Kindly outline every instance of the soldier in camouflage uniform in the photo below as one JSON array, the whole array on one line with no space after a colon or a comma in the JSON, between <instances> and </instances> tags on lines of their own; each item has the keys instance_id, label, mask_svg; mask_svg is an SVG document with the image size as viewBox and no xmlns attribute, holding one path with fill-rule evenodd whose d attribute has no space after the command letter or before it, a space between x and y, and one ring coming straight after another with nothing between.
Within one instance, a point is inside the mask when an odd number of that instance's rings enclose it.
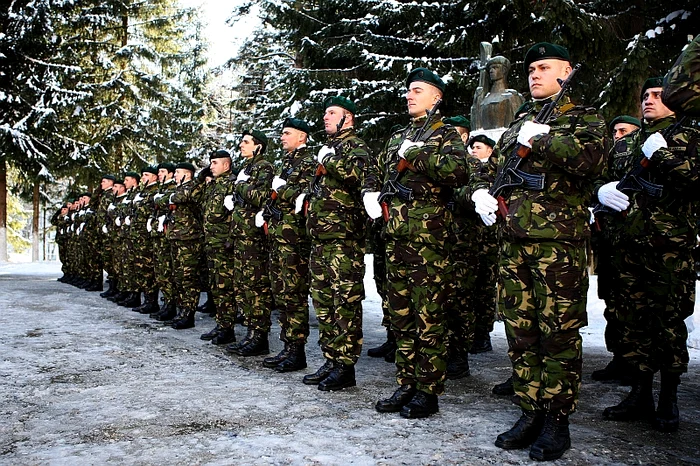
<instances>
[{"instance_id":1,"label":"soldier in camouflage uniform","mask_svg":"<svg viewBox=\"0 0 700 466\"><path fill-rule=\"evenodd\" d=\"M173 177L176 165L169 162L163 162L158 165L158 176L159 184L158 191L153 197L153 209L151 219L151 234L155 261L154 268L156 286L162 294L163 303L159 311L151 314L152 318L161 321L167 321L173 319L176 315L173 262L172 247L171 243L167 238L165 226L166 217L169 213L169 196L175 192L177 185Z\"/></svg>"},{"instance_id":2,"label":"soldier in camouflage uniform","mask_svg":"<svg viewBox=\"0 0 700 466\"><path fill-rule=\"evenodd\" d=\"M355 365L361 353L362 341L362 301L365 297L363 280L365 270L364 261L366 216L362 210L361 189L365 181L369 150L364 141L357 136L355 125L356 105L344 96L328 97L325 102L324 126L328 139L316 156L318 168L307 192L297 197L295 211L307 210L307 231L312 243L310 260L311 294L319 325L319 343L326 361L316 372L303 378L304 384L315 385L322 391L338 390L356 385Z\"/></svg>"},{"instance_id":3,"label":"soldier in camouflage uniform","mask_svg":"<svg viewBox=\"0 0 700 466\"><path fill-rule=\"evenodd\" d=\"M693 313L695 298L695 276L691 251L696 246L697 228L696 206L700 164L697 148L700 132L696 127L683 126L661 100L662 78L651 78L643 85L641 98L644 121L640 130L615 148L625 151L613 155L607 182L597 190L598 201L616 211L629 209L626 216L612 214L609 224L615 235L613 244L619 275L619 292L611 295L617 319L621 324L620 354L632 369L633 389L620 404L606 408L603 413L604 418L612 420L652 420L654 428L663 432L677 431L679 424L677 390L681 375L687 371L689 357L686 344L687 330L684 320ZM641 190L633 192L617 186L621 176L640 165L646 167L638 177ZM656 412L652 390L654 373L661 372L661 388Z\"/></svg>"},{"instance_id":4,"label":"soldier in camouflage uniform","mask_svg":"<svg viewBox=\"0 0 700 466\"><path fill-rule=\"evenodd\" d=\"M500 268L502 286L500 300L513 370L515 400L522 410L522 416L510 430L499 435L494 444L504 449L530 448L530 458L538 460L558 459L571 445L567 418L576 408L581 380L582 358L582 340L578 329L587 324L586 301L588 284L586 243L590 235L588 210L594 181L605 168L606 157L605 122L594 109L575 105L565 96L559 100L552 118L542 124L532 121L546 103L558 96L561 87L557 79L565 79L572 71L568 51L559 45L538 43L528 50L524 59L533 101L525 104L516 114L516 118L500 139L489 162L489 176L475 179L472 185L475 208L487 226L495 223L499 203L487 190L491 178L512 154L520 146L531 148L529 157L522 159L519 169L532 180L531 184L518 186L503 194L507 211L502 228Z\"/></svg>"},{"instance_id":5,"label":"soldier in camouflage uniform","mask_svg":"<svg viewBox=\"0 0 700 466\"><path fill-rule=\"evenodd\" d=\"M269 266L271 287L276 305L280 311L280 338L284 343L284 349L275 356L264 359L263 365L279 372L287 372L307 368L305 346L309 333L309 258L311 244L306 232L305 219L301 213L295 213L295 200L299 195L308 191L308 187L317 165L306 144L310 129L307 123L302 120L290 118L284 121L280 139L285 153L278 175L274 177L263 209L258 213L257 224L262 220L262 226L268 234L270 243Z\"/></svg>"},{"instance_id":6,"label":"soldier in camouflage uniform","mask_svg":"<svg viewBox=\"0 0 700 466\"><path fill-rule=\"evenodd\" d=\"M62 264L61 268L63 275L56 280L61 282L65 282L67 278L65 266L65 255L66 251L65 247L67 234L66 229L66 221L68 217L69 208L68 207L68 202L66 202L55 212L50 221L51 225L55 227L56 231L55 236L55 240L58 250L58 257Z\"/></svg>"},{"instance_id":7,"label":"soldier in camouflage uniform","mask_svg":"<svg viewBox=\"0 0 700 466\"><path fill-rule=\"evenodd\" d=\"M203 223L205 238L205 251L207 259L211 298L208 298L216 308L216 325L214 329L200 336L201 340L209 340L216 345L228 344L236 341L234 328L237 306L234 282L234 274L235 266L233 248L225 246L230 240L231 212L224 204L224 199L233 190L233 184L230 178L231 174L231 154L225 150L218 150L210 156L209 172L214 178L210 183L203 198Z\"/></svg>"},{"instance_id":8,"label":"soldier in camouflage uniform","mask_svg":"<svg viewBox=\"0 0 700 466\"><path fill-rule=\"evenodd\" d=\"M113 245L109 240L109 236L107 212L110 205L113 205L114 196L113 189L116 178L114 175L103 175L101 182L101 190L102 190L96 210L96 222L98 230L99 243L98 250L104 270L108 273L107 281L109 285L108 290L100 294L101 297L111 296L116 293L115 284L116 286L115 273L113 266Z\"/></svg>"},{"instance_id":9,"label":"soldier in camouflage uniform","mask_svg":"<svg viewBox=\"0 0 700 466\"><path fill-rule=\"evenodd\" d=\"M271 325L272 296L270 286L268 267L269 251L265 234L255 223L256 214L266 201L273 176L273 166L263 157L267 144L267 137L260 130L245 131L239 147L242 155L246 160L237 175L233 187L233 194L229 194L224 200L226 207L232 211L231 233L233 237L235 302L242 311L247 329L247 334L239 344L230 345L225 349L231 353L241 356L256 356L270 353L268 336Z\"/></svg>"},{"instance_id":10,"label":"soldier in camouflage uniform","mask_svg":"<svg viewBox=\"0 0 700 466\"><path fill-rule=\"evenodd\" d=\"M123 251L119 239L119 226L117 226L118 208L126 197L126 188L124 184L124 180L119 178L114 181L112 189L113 195L113 199L107 207L105 222L103 225L103 232L107 230L105 242L110 243L111 253L111 268L113 272L112 278L113 288L109 291L101 295L111 301L116 302L117 296L121 294L121 289L123 285L123 280L121 276L124 257L121 255Z\"/></svg>"},{"instance_id":11,"label":"soldier in camouflage uniform","mask_svg":"<svg viewBox=\"0 0 700 466\"><path fill-rule=\"evenodd\" d=\"M114 296L111 300L122 306L131 308L140 304L140 298L135 280L134 268L133 264L134 260L134 247L131 240L130 229L132 210L132 205L134 198L138 195L139 189L140 174L136 172L130 171L125 173L124 178L124 185L126 189L126 194L116 207L115 225L117 228L117 238L119 253L115 255L115 261L119 263L120 289L120 294Z\"/></svg>"},{"instance_id":12,"label":"soldier in camouflage uniform","mask_svg":"<svg viewBox=\"0 0 700 466\"><path fill-rule=\"evenodd\" d=\"M384 215L385 224L388 298L392 329L396 338L396 380L399 387L390 398L378 401L375 406L378 412L398 412L405 418L425 418L439 411L437 396L443 393L447 358L447 302L452 291L453 265L449 257L453 239L452 234L453 215L447 205L452 196L452 186L466 183L468 176L465 147L457 131L444 123L437 107L442 99L445 84L436 74L424 68L415 68L407 77L407 110L412 120L406 128L393 134L378 158L378 163L371 167L363 197L367 214L374 219ZM393 196L380 198L380 190L392 191L391 180L412 196L398 188Z\"/></svg>"},{"instance_id":13,"label":"soldier in camouflage uniform","mask_svg":"<svg viewBox=\"0 0 700 466\"><path fill-rule=\"evenodd\" d=\"M78 272L82 280L76 285L88 291L98 291L102 289L102 265L99 259L98 238L98 228L96 224L95 211L99 197L99 193L93 196L88 192L81 194L81 208L78 213L76 233L78 244L78 254L79 260Z\"/></svg>"},{"instance_id":14,"label":"soldier in camouflage uniform","mask_svg":"<svg viewBox=\"0 0 700 466\"><path fill-rule=\"evenodd\" d=\"M182 162L176 165L175 178L177 185L175 192L169 196L169 207L170 213L165 225L167 233L167 239L171 242L175 287L177 314L171 326L175 329L185 329L194 327L196 307L199 301L201 268L203 264L203 249L202 240L204 235L201 217L201 200L202 186L194 182L193 178L195 170L194 165L188 162Z\"/></svg>"}]
</instances>

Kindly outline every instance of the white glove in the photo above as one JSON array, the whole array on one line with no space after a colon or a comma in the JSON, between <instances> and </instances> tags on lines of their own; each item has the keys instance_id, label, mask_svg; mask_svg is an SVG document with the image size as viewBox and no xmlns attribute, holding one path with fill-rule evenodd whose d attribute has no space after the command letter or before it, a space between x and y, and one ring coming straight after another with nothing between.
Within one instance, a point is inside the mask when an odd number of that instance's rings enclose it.
<instances>
[{"instance_id":1,"label":"white glove","mask_svg":"<svg viewBox=\"0 0 700 466\"><path fill-rule=\"evenodd\" d=\"M165 195L164 193L159 193L154 195L154 200L158 200L159 199Z\"/></svg>"},{"instance_id":2,"label":"white glove","mask_svg":"<svg viewBox=\"0 0 700 466\"><path fill-rule=\"evenodd\" d=\"M149 218L147 222L146 228L149 233L152 232L152 218Z\"/></svg>"},{"instance_id":3,"label":"white glove","mask_svg":"<svg viewBox=\"0 0 700 466\"><path fill-rule=\"evenodd\" d=\"M265 221L263 217L263 210L260 211L255 214L255 226L261 228L265 223Z\"/></svg>"},{"instance_id":4,"label":"white glove","mask_svg":"<svg viewBox=\"0 0 700 466\"><path fill-rule=\"evenodd\" d=\"M124 221L125 225L130 226L131 224L131 220L130 216L127 216Z\"/></svg>"},{"instance_id":5,"label":"white glove","mask_svg":"<svg viewBox=\"0 0 700 466\"><path fill-rule=\"evenodd\" d=\"M278 191L282 186L286 185L287 182L279 176L275 176L272 181L272 188L274 191Z\"/></svg>"},{"instance_id":6,"label":"white glove","mask_svg":"<svg viewBox=\"0 0 700 466\"><path fill-rule=\"evenodd\" d=\"M495 213L485 214L480 214L483 223L487 226L491 226L495 224L497 219L497 217Z\"/></svg>"},{"instance_id":7,"label":"white glove","mask_svg":"<svg viewBox=\"0 0 700 466\"><path fill-rule=\"evenodd\" d=\"M548 125L536 123L533 121L526 121L521 127L517 137L517 142L524 146L531 148L530 140L534 137L541 134L548 134L550 130L550 126Z\"/></svg>"},{"instance_id":8,"label":"white glove","mask_svg":"<svg viewBox=\"0 0 700 466\"><path fill-rule=\"evenodd\" d=\"M655 152L661 148L667 148L668 146L666 141L663 136L659 132L654 133L647 138L642 147L642 152L649 160Z\"/></svg>"},{"instance_id":9,"label":"white glove","mask_svg":"<svg viewBox=\"0 0 700 466\"><path fill-rule=\"evenodd\" d=\"M81 209L79 212L79 216L84 216L85 214L85 209Z\"/></svg>"},{"instance_id":10,"label":"white glove","mask_svg":"<svg viewBox=\"0 0 700 466\"><path fill-rule=\"evenodd\" d=\"M606 184L601 187L598 192L598 198L601 203L617 211L622 211L627 209L629 205L629 197L624 193L618 190L617 187L618 181L614 181Z\"/></svg>"},{"instance_id":11,"label":"white glove","mask_svg":"<svg viewBox=\"0 0 700 466\"><path fill-rule=\"evenodd\" d=\"M378 200L380 193L378 192L366 192L363 196L363 201L365 209L369 217L373 219L376 219L382 216L382 208Z\"/></svg>"},{"instance_id":12,"label":"white glove","mask_svg":"<svg viewBox=\"0 0 700 466\"><path fill-rule=\"evenodd\" d=\"M79 234L83 231L85 224L85 222L82 222L79 227L78 231L78 235L81 235Z\"/></svg>"},{"instance_id":13,"label":"white glove","mask_svg":"<svg viewBox=\"0 0 700 466\"><path fill-rule=\"evenodd\" d=\"M70 229L72 230L70 231L75 231L75 224L71 224Z\"/></svg>"},{"instance_id":14,"label":"white glove","mask_svg":"<svg viewBox=\"0 0 700 466\"><path fill-rule=\"evenodd\" d=\"M498 202L493 196L488 193L488 190L483 188L477 190L472 194L471 199L475 205L475 211L479 214L483 216L488 216L495 213L498 209Z\"/></svg>"},{"instance_id":15,"label":"white glove","mask_svg":"<svg viewBox=\"0 0 700 466\"><path fill-rule=\"evenodd\" d=\"M234 209L233 196L234 195L227 195L224 199L223 205L224 205L227 210L231 211Z\"/></svg>"},{"instance_id":16,"label":"white glove","mask_svg":"<svg viewBox=\"0 0 700 466\"><path fill-rule=\"evenodd\" d=\"M166 217L167 216L163 215L159 217L158 218L158 222L157 231L159 232L163 232L164 230L164 222Z\"/></svg>"},{"instance_id":17,"label":"white glove","mask_svg":"<svg viewBox=\"0 0 700 466\"><path fill-rule=\"evenodd\" d=\"M588 207L589 213L590 211L589 224L594 224L595 222L595 216L592 207Z\"/></svg>"},{"instance_id":18,"label":"white glove","mask_svg":"<svg viewBox=\"0 0 700 466\"><path fill-rule=\"evenodd\" d=\"M169 204L173 204L172 199L175 193L171 193L173 194L170 194L169 199Z\"/></svg>"},{"instance_id":19,"label":"white glove","mask_svg":"<svg viewBox=\"0 0 700 466\"><path fill-rule=\"evenodd\" d=\"M323 145L319 151L316 157L316 160L321 164L323 164L325 159L330 155L334 155L336 151L332 148L327 146L328 145Z\"/></svg>"},{"instance_id":20,"label":"white glove","mask_svg":"<svg viewBox=\"0 0 700 466\"><path fill-rule=\"evenodd\" d=\"M124 204L129 204L131 202L128 198L124 198L121 203Z\"/></svg>"},{"instance_id":21,"label":"white glove","mask_svg":"<svg viewBox=\"0 0 700 466\"><path fill-rule=\"evenodd\" d=\"M238 173L237 178L235 183L237 184L242 182L246 182L249 180L250 176L251 175L246 174L244 169L243 169Z\"/></svg>"},{"instance_id":22,"label":"white glove","mask_svg":"<svg viewBox=\"0 0 700 466\"><path fill-rule=\"evenodd\" d=\"M106 225L102 225L102 228L101 229L104 234L108 234L108 231Z\"/></svg>"},{"instance_id":23,"label":"white glove","mask_svg":"<svg viewBox=\"0 0 700 466\"><path fill-rule=\"evenodd\" d=\"M304 199L306 195L306 193L302 193L296 198L295 203L295 214L299 214L302 210L304 205Z\"/></svg>"},{"instance_id":24,"label":"white glove","mask_svg":"<svg viewBox=\"0 0 700 466\"><path fill-rule=\"evenodd\" d=\"M115 205L112 203L110 203L107 210L110 211L115 209Z\"/></svg>"},{"instance_id":25,"label":"white glove","mask_svg":"<svg viewBox=\"0 0 700 466\"><path fill-rule=\"evenodd\" d=\"M137 203L146 198L142 197L141 196L139 192L134 198L133 201L135 203Z\"/></svg>"},{"instance_id":26,"label":"white glove","mask_svg":"<svg viewBox=\"0 0 700 466\"><path fill-rule=\"evenodd\" d=\"M119 227L121 226L121 221L120 217L117 217L115 220L115 225Z\"/></svg>"},{"instance_id":27,"label":"white glove","mask_svg":"<svg viewBox=\"0 0 700 466\"><path fill-rule=\"evenodd\" d=\"M412 147L422 147L424 144L424 142L414 142L408 139L407 139L402 142L402 143L398 151L398 153L399 157L404 158L404 153Z\"/></svg>"}]
</instances>

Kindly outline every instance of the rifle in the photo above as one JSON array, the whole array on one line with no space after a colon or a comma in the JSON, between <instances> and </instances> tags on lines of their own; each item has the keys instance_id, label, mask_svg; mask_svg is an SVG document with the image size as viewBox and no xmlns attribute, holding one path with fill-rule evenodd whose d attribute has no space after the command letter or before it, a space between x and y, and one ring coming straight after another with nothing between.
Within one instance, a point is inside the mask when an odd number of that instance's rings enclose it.
<instances>
[{"instance_id":1,"label":"rifle","mask_svg":"<svg viewBox=\"0 0 700 466\"><path fill-rule=\"evenodd\" d=\"M237 193L234 187L234 191L232 195L234 207L239 203L243 208L246 203L242 196ZM249 163L244 170L245 175L249 175L252 173L253 163ZM251 160L256 158L260 153L262 146L259 146L255 151Z\"/></svg>"},{"instance_id":2,"label":"rifle","mask_svg":"<svg viewBox=\"0 0 700 466\"><path fill-rule=\"evenodd\" d=\"M495 180L488 193L498 200L498 212L502 218L506 219L508 212L508 208L505 202L505 198L501 193L506 189L520 186L524 186L529 189L541 191L544 189L544 175L530 174L526 172L519 170L519 166L531 154L531 148L517 143L501 169L497 172ZM533 121L536 123L545 124L551 120L559 102L569 89L573 78L579 69L581 65L577 64L572 70L566 80L557 79L561 88L555 99L544 105Z\"/></svg>"},{"instance_id":3,"label":"rifle","mask_svg":"<svg viewBox=\"0 0 700 466\"><path fill-rule=\"evenodd\" d=\"M304 200L304 216L308 216L309 200L309 196L320 195L322 193L319 185L322 178L327 172L323 164L319 163L314 176L309 186L307 196ZM336 132L329 138L332 139L337 137L340 133L346 120L346 114L344 114L336 126ZM336 150L339 144L338 140L330 147Z\"/></svg>"},{"instance_id":4,"label":"rifle","mask_svg":"<svg viewBox=\"0 0 700 466\"><path fill-rule=\"evenodd\" d=\"M415 169L410 162L403 158L399 158L397 165L391 170L388 181L384 184L377 201L381 204L383 217L386 223L389 221L389 206L394 196L398 195L401 200L406 201L412 201L414 197L412 189L405 187L398 181L406 170L414 171ZM420 141L430 125L432 118L437 111L442 100L438 99L433 106L426 114L426 120L423 125L414 136L414 142Z\"/></svg>"},{"instance_id":5,"label":"rifle","mask_svg":"<svg viewBox=\"0 0 700 466\"><path fill-rule=\"evenodd\" d=\"M263 218L265 221L263 228L265 235L269 235L268 225L268 221L273 218L278 221L282 221L283 215L282 210L276 207L276 202L279 194L274 190L271 190L270 199L268 200L263 208ZM291 174L298 163L295 164L293 160L296 154L298 149L295 149L291 156L292 162L291 167L281 173L281 178L286 182L287 179Z\"/></svg>"}]
</instances>

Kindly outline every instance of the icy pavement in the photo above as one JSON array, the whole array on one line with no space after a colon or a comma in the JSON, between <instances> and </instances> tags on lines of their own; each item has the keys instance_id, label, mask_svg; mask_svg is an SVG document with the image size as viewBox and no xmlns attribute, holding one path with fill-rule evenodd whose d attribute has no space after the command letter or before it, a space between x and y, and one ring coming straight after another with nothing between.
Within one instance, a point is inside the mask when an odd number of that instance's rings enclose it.
<instances>
[{"instance_id":1,"label":"icy pavement","mask_svg":"<svg viewBox=\"0 0 700 466\"><path fill-rule=\"evenodd\" d=\"M490 395L491 386L506 379L510 370L502 324L492 334L494 352L471 357L472 377L447 383L446 394L440 400L440 414L426 420L404 420L396 414L378 414L373 407L377 399L394 391L393 365L363 355L357 367L358 387L330 394L300 383L303 374L312 372L323 362L316 344L317 328L313 327L308 348L309 370L281 375L260 366L262 357L245 359L228 356L221 349L199 339L199 335L213 327L211 318L198 314L195 329L176 331L85 291L54 281L60 275L58 263L0 264L0 270L0 464L24 465L129 464L208 465L271 464L313 465L530 464L526 450L504 452L492 445L497 434L511 427L520 412L508 400ZM590 373L608 363L603 341L602 303L591 297L589 304L590 326L584 329L584 379L579 412L571 417L572 447L557 464L700 464L700 405L699 350L692 348L690 370L680 387L681 429L677 434L659 434L643 423L622 424L602 421L601 409L619 401L629 389L590 381ZM364 310L365 348L379 344L384 338L378 297L369 279ZM280 350L276 324L271 339L273 352ZM595 278L589 295L595 297Z\"/></svg>"}]
</instances>

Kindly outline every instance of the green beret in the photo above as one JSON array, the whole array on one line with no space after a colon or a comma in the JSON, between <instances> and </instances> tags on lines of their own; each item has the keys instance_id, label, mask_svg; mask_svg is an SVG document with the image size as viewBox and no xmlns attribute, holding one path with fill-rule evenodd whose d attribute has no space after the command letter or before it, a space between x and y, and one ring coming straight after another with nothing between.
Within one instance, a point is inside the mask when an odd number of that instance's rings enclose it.
<instances>
[{"instance_id":1,"label":"green beret","mask_svg":"<svg viewBox=\"0 0 700 466\"><path fill-rule=\"evenodd\" d=\"M619 123L625 123L637 126L637 127L641 127L641 123L639 119L633 117L628 115L621 115L614 118L610 123L609 127L610 131L614 131L615 125Z\"/></svg>"},{"instance_id":2,"label":"green beret","mask_svg":"<svg viewBox=\"0 0 700 466\"><path fill-rule=\"evenodd\" d=\"M117 184L124 185L124 180L122 179L115 179L114 183L115 185Z\"/></svg>"},{"instance_id":3,"label":"green beret","mask_svg":"<svg viewBox=\"0 0 700 466\"><path fill-rule=\"evenodd\" d=\"M138 173L133 171L129 171L124 174L124 178L129 177L131 177L137 180L140 180L141 175Z\"/></svg>"},{"instance_id":4,"label":"green beret","mask_svg":"<svg viewBox=\"0 0 700 466\"><path fill-rule=\"evenodd\" d=\"M492 148L496 145L496 142L490 138L483 134L479 134L474 136L469 139L468 144L469 147L472 147L475 142L480 142L489 146Z\"/></svg>"},{"instance_id":5,"label":"green beret","mask_svg":"<svg viewBox=\"0 0 700 466\"><path fill-rule=\"evenodd\" d=\"M354 115L357 113L357 108L354 102L352 102L349 98L342 96L332 96L325 99L324 104L324 110L331 106L337 106L343 108Z\"/></svg>"},{"instance_id":6,"label":"green beret","mask_svg":"<svg viewBox=\"0 0 700 466\"><path fill-rule=\"evenodd\" d=\"M195 170L196 171L195 167L192 163L188 162L181 162L176 165L176 169L183 169L191 171L194 175Z\"/></svg>"},{"instance_id":7,"label":"green beret","mask_svg":"<svg viewBox=\"0 0 700 466\"><path fill-rule=\"evenodd\" d=\"M156 175L158 174L158 167L156 166L146 166L140 171L143 173L150 173Z\"/></svg>"},{"instance_id":8,"label":"green beret","mask_svg":"<svg viewBox=\"0 0 700 466\"><path fill-rule=\"evenodd\" d=\"M252 130L247 130L243 132L243 136L247 135L251 135L254 139L256 143L262 145L262 152L264 153L266 149L268 142L267 136L261 131L256 129L250 129Z\"/></svg>"},{"instance_id":9,"label":"green beret","mask_svg":"<svg viewBox=\"0 0 700 466\"><path fill-rule=\"evenodd\" d=\"M308 135L311 131L309 125L304 121L300 119L294 118L287 118L283 123L283 128L292 128L303 132Z\"/></svg>"},{"instance_id":10,"label":"green beret","mask_svg":"<svg viewBox=\"0 0 700 466\"><path fill-rule=\"evenodd\" d=\"M465 128L470 129L470 120L463 116L459 115L454 117L446 118L443 120L445 124L451 125L455 127L461 127Z\"/></svg>"},{"instance_id":11,"label":"green beret","mask_svg":"<svg viewBox=\"0 0 700 466\"><path fill-rule=\"evenodd\" d=\"M175 170L175 164L170 162L162 162L156 167L160 170L161 169L166 169L168 172L173 173Z\"/></svg>"},{"instance_id":12,"label":"green beret","mask_svg":"<svg viewBox=\"0 0 700 466\"><path fill-rule=\"evenodd\" d=\"M409 73L406 79L406 88L413 82L424 82L433 86L437 88L442 92L444 92L446 86L444 82L438 75L431 71L426 68L416 68Z\"/></svg>"},{"instance_id":13,"label":"green beret","mask_svg":"<svg viewBox=\"0 0 700 466\"><path fill-rule=\"evenodd\" d=\"M228 151L221 149L214 152L210 155L210 160L222 158L231 158L231 154Z\"/></svg>"},{"instance_id":14,"label":"green beret","mask_svg":"<svg viewBox=\"0 0 700 466\"><path fill-rule=\"evenodd\" d=\"M565 47L546 42L541 42L532 46L525 55L524 62L524 69L527 75L531 63L545 59L555 59L570 62L570 56L568 51Z\"/></svg>"},{"instance_id":15,"label":"green beret","mask_svg":"<svg viewBox=\"0 0 700 466\"><path fill-rule=\"evenodd\" d=\"M110 174L106 174L102 176L101 179L106 180L104 179L109 180L114 182L116 179L117 178L113 175Z\"/></svg>"},{"instance_id":16,"label":"green beret","mask_svg":"<svg viewBox=\"0 0 700 466\"><path fill-rule=\"evenodd\" d=\"M67 203L74 203L76 201L75 197L68 197L66 200Z\"/></svg>"},{"instance_id":17,"label":"green beret","mask_svg":"<svg viewBox=\"0 0 700 466\"><path fill-rule=\"evenodd\" d=\"M643 85L641 91L640 96L640 100L643 100L645 91L650 88L663 87L663 77L651 77L646 80Z\"/></svg>"},{"instance_id":18,"label":"green beret","mask_svg":"<svg viewBox=\"0 0 700 466\"><path fill-rule=\"evenodd\" d=\"M85 192L81 194L80 197L87 197L91 198L91 193L87 192Z\"/></svg>"}]
</instances>

